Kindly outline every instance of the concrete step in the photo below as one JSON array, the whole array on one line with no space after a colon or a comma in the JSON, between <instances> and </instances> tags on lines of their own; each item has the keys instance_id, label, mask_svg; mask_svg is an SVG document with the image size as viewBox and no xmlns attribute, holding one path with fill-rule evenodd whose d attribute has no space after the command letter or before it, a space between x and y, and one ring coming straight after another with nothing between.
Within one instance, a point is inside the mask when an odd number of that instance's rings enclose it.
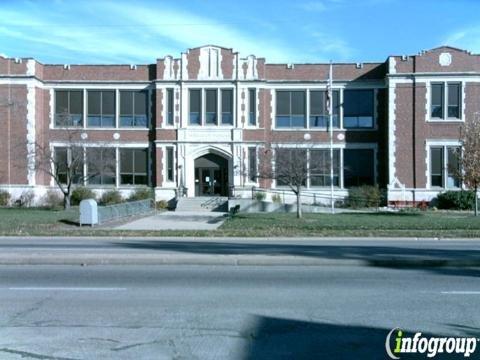
<instances>
[{"instance_id":1,"label":"concrete step","mask_svg":"<svg viewBox=\"0 0 480 360\"><path fill-rule=\"evenodd\" d=\"M194 211L203 212L208 212L215 211L226 212L228 205L228 197L196 197L194 198L180 198L177 203L175 211L180 212L190 212Z\"/></svg>"}]
</instances>

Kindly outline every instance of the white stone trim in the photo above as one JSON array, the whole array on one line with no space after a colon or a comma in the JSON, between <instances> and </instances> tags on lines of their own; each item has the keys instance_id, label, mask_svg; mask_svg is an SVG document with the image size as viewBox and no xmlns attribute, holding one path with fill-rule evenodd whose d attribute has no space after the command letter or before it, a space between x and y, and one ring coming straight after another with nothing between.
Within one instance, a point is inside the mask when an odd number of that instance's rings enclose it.
<instances>
[{"instance_id":1,"label":"white stone trim","mask_svg":"<svg viewBox=\"0 0 480 360\"><path fill-rule=\"evenodd\" d=\"M447 80L443 79L428 79L426 82L426 108L425 121L430 123L464 123L466 118L465 112L466 104L466 85L465 81L458 81L450 79ZM448 83L460 83L461 87L461 97L460 101L461 111L461 119L448 118ZM431 87L432 83L440 84L438 83L444 84L444 100L443 98L444 113L446 117L442 119L438 118L431 118Z\"/></svg>"},{"instance_id":2,"label":"white stone trim","mask_svg":"<svg viewBox=\"0 0 480 360\"><path fill-rule=\"evenodd\" d=\"M388 184L392 185L396 176L396 86L397 82L390 79L388 81L388 159L389 163L388 168Z\"/></svg>"},{"instance_id":3,"label":"white stone trim","mask_svg":"<svg viewBox=\"0 0 480 360\"><path fill-rule=\"evenodd\" d=\"M32 186L36 185L36 172L35 168L36 160L36 123L35 119L36 115L36 89L32 86L28 86L27 91L27 134L26 138L27 142L27 172L28 184Z\"/></svg>"},{"instance_id":4,"label":"white stone trim","mask_svg":"<svg viewBox=\"0 0 480 360\"><path fill-rule=\"evenodd\" d=\"M36 61L32 59L28 59L26 65L27 65L27 69L26 74L28 76L35 76L36 74L35 68L36 66Z\"/></svg>"}]
</instances>

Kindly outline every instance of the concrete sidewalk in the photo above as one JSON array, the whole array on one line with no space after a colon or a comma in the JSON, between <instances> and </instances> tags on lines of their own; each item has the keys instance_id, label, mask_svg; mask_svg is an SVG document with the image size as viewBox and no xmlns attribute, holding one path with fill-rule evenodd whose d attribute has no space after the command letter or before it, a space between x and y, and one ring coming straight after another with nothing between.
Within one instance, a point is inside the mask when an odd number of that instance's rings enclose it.
<instances>
[{"instance_id":1,"label":"concrete sidewalk","mask_svg":"<svg viewBox=\"0 0 480 360\"><path fill-rule=\"evenodd\" d=\"M132 221L113 228L117 230L201 230L215 230L223 223L226 218L226 213L220 212L195 212L185 211L181 212L167 211Z\"/></svg>"},{"instance_id":2,"label":"concrete sidewalk","mask_svg":"<svg viewBox=\"0 0 480 360\"><path fill-rule=\"evenodd\" d=\"M480 240L445 240L365 239L287 239L199 238L118 238L114 237L102 238L21 238L7 237L0 239L0 265L18 264L87 265L114 264L118 265L169 264L193 265L329 265L399 267L441 267L445 266L468 267L480 267Z\"/></svg>"}]
</instances>

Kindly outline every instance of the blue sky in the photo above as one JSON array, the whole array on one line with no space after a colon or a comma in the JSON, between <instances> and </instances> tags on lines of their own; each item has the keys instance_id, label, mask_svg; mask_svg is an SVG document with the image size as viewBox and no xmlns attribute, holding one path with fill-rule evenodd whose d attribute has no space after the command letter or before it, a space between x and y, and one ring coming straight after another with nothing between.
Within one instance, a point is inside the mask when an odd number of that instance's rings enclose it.
<instances>
[{"instance_id":1,"label":"blue sky","mask_svg":"<svg viewBox=\"0 0 480 360\"><path fill-rule=\"evenodd\" d=\"M254 54L266 58L268 62L284 62L365 61L382 61L389 55L415 54L421 50L447 44L480 53L480 0L298 0L294 1L272 0L195 0L153 1L131 0L90 1L56 0L48 1L0 0L0 53L12 57L33 57L44 63L153 63L155 59L170 54L176 57L188 48L208 44L230 47L244 55Z\"/></svg>"}]
</instances>

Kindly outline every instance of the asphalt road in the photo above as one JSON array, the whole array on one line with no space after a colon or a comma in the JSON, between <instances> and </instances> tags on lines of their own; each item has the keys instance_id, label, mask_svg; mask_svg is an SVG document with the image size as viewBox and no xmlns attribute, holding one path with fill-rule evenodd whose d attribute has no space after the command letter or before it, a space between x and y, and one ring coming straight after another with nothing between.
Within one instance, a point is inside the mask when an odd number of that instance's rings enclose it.
<instances>
[{"instance_id":1,"label":"asphalt road","mask_svg":"<svg viewBox=\"0 0 480 360\"><path fill-rule=\"evenodd\" d=\"M299 359L386 359L385 339L388 332L395 327L432 335L480 336L480 281L480 270L439 268L413 270L370 267L328 266L314 267L159 266L0 266L0 359ZM479 348L473 358L479 358Z\"/></svg>"}]
</instances>

